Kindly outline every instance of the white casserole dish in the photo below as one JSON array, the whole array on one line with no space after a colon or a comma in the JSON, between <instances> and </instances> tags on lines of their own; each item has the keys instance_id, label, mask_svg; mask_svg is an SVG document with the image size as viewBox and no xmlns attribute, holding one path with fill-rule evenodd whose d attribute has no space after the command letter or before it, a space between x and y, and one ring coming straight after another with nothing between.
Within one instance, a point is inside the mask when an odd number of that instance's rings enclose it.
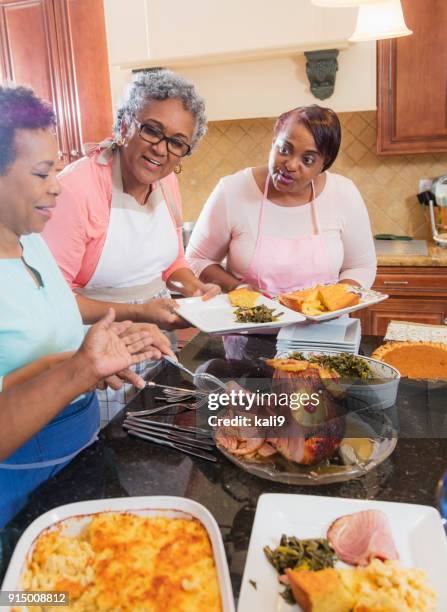
<instances>
[{"instance_id":1,"label":"white casserole dish","mask_svg":"<svg viewBox=\"0 0 447 612\"><path fill-rule=\"evenodd\" d=\"M206 529L211 542L220 588L223 612L234 612L235 608L227 561L222 538L218 525L211 513L202 505L195 501L187 498L170 496L147 496L109 499L78 502L57 507L43 514L30 524L21 537L14 551L1 588L5 591L14 591L21 590L21 579L36 540L43 531L63 521L65 533L74 536L78 534L89 519L87 515L108 511L127 512L148 516L180 517L185 518L189 516L198 519Z\"/></svg>"}]
</instances>

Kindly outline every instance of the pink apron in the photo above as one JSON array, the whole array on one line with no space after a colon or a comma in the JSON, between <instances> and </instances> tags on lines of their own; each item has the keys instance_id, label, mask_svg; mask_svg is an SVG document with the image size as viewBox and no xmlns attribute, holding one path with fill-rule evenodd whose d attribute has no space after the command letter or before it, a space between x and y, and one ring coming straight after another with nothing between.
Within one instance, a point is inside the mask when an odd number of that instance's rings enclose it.
<instances>
[{"instance_id":1,"label":"pink apron","mask_svg":"<svg viewBox=\"0 0 447 612\"><path fill-rule=\"evenodd\" d=\"M312 197L310 205L313 227L313 234L294 238L284 238L263 234L264 209L267 196L270 176L266 180L259 217L258 232L255 251L243 281L274 296L285 293L321 284L338 282L338 278L332 272L324 237L321 232L316 211L314 186L312 182Z\"/></svg>"}]
</instances>

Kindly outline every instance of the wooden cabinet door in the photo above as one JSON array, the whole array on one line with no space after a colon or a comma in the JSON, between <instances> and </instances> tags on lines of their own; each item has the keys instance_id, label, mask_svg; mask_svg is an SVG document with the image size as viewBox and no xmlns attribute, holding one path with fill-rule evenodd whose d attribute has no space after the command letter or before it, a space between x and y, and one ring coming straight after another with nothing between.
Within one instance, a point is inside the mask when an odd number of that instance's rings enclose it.
<instances>
[{"instance_id":1,"label":"wooden cabinet door","mask_svg":"<svg viewBox=\"0 0 447 612\"><path fill-rule=\"evenodd\" d=\"M414 32L410 36L378 42L378 128L377 151L381 154L403 154L447 151L447 4L446 0L401 0L407 26Z\"/></svg>"},{"instance_id":2,"label":"wooden cabinet door","mask_svg":"<svg viewBox=\"0 0 447 612\"><path fill-rule=\"evenodd\" d=\"M57 47L54 53L55 39L55 27L52 6L52 0L0 0L1 59L3 78L22 84L26 84L34 89L37 95L53 103L57 93L54 76L57 69Z\"/></svg>"},{"instance_id":3,"label":"wooden cabinet door","mask_svg":"<svg viewBox=\"0 0 447 612\"><path fill-rule=\"evenodd\" d=\"M362 329L362 333L366 335L385 335L388 324L391 320L397 320L439 325L445 322L447 315L447 300L424 299L420 298L414 299L391 298L381 303L359 312L357 317L361 319ZM354 317L358 313L353 313Z\"/></svg>"},{"instance_id":4,"label":"wooden cabinet door","mask_svg":"<svg viewBox=\"0 0 447 612\"><path fill-rule=\"evenodd\" d=\"M55 5L56 23L60 32L60 53L66 64L72 70L73 96L68 102L71 109L72 146L70 150L71 161L82 154L82 144L101 141L111 136L113 119L110 80L103 0L56 0Z\"/></svg>"},{"instance_id":5,"label":"wooden cabinet door","mask_svg":"<svg viewBox=\"0 0 447 612\"><path fill-rule=\"evenodd\" d=\"M61 160L67 163L69 159L67 153L69 145L68 135L65 129L65 112L60 100L64 86L59 64L59 58L54 15L52 0L0 0L0 65L3 79L32 87L39 96L52 104L57 116L57 124L56 128ZM66 152L65 159L62 152Z\"/></svg>"},{"instance_id":6,"label":"wooden cabinet door","mask_svg":"<svg viewBox=\"0 0 447 612\"><path fill-rule=\"evenodd\" d=\"M51 103L57 115L57 135L60 153L61 167L82 156L82 144L86 142L98 142L111 135L112 119L112 110L103 0L0 0L0 72L3 80L9 80L32 87L37 94Z\"/></svg>"}]
</instances>

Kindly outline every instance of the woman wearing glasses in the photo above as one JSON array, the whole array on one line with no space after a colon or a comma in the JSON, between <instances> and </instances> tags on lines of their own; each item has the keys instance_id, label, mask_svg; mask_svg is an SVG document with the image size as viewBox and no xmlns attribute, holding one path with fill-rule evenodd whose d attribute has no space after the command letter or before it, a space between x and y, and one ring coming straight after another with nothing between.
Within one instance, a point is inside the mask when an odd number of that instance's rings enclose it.
<instances>
[{"instance_id":1,"label":"woman wearing glasses","mask_svg":"<svg viewBox=\"0 0 447 612\"><path fill-rule=\"evenodd\" d=\"M181 172L181 159L190 154L206 130L204 104L192 85L182 77L168 70L139 72L128 88L124 101L117 112L114 139L90 147L87 156L65 168L59 177L62 189L53 217L46 227L44 236L69 284L75 292L84 323L96 323L113 303L118 320L130 319L134 321L156 323L165 330L182 326L182 321L175 313L176 304L166 288L174 289L185 296L202 295L209 298L220 291L217 285L200 282L189 269L184 257L181 227L181 202L176 173ZM102 403L102 419L106 422L128 399L128 395L112 406L107 400Z\"/></svg>"}]
</instances>

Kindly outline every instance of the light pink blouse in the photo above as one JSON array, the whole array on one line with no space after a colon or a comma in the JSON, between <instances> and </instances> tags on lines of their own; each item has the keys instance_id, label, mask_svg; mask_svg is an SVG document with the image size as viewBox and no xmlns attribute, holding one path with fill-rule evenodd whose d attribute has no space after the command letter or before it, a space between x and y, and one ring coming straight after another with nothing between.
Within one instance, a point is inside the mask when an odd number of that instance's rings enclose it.
<instances>
[{"instance_id":1,"label":"light pink blouse","mask_svg":"<svg viewBox=\"0 0 447 612\"><path fill-rule=\"evenodd\" d=\"M254 179L251 168L247 168L221 180L211 194L202 211L191 236L186 253L187 262L198 277L210 264L221 263L226 257L226 269L237 278L243 278L252 260L256 243L262 194ZM333 275L340 279L352 279L367 288L372 285L376 272L376 256L369 218L363 199L352 181L340 175L327 172L325 187L315 201L316 209L320 225L327 247ZM289 238L311 234L313 230L310 203L294 207L284 207L267 200L265 204L263 231L273 236Z\"/></svg>"},{"instance_id":2,"label":"light pink blouse","mask_svg":"<svg viewBox=\"0 0 447 612\"><path fill-rule=\"evenodd\" d=\"M85 157L67 166L58 177L62 188L52 218L46 225L43 235L67 281L73 289L86 286L97 266L103 249L108 227L112 192L111 158L106 164L99 160L100 153L96 153L89 157ZM172 273L181 268L188 268L184 255L182 228L178 226L178 257L168 269L160 272L166 281ZM181 213L182 205L178 182L174 174L170 174L161 181L164 188L170 192L178 209Z\"/></svg>"}]
</instances>

